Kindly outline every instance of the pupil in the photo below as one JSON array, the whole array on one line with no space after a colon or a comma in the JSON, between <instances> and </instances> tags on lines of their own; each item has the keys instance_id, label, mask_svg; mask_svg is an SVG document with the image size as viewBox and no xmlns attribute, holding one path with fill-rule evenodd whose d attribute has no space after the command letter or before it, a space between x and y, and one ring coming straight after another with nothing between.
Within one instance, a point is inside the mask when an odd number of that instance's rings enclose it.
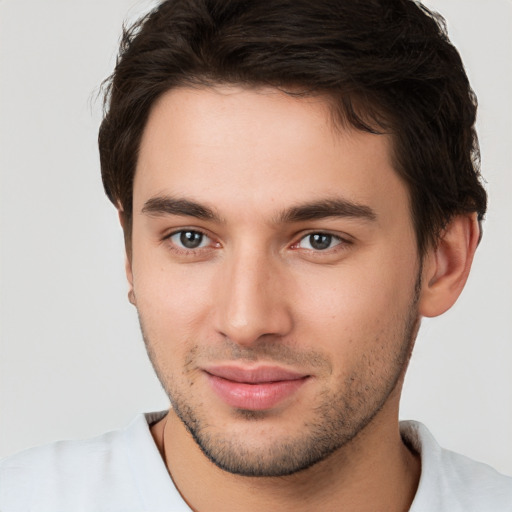
<instances>
[{"instance_id":1,"label":"pupil","mask_svg":"<svg viewBox=\"0 0 512 512\"><path fill-rule=\"evenodd\" d=\"M330 245L332 240L332 236L327 234L313 234L311 235L310 236L310 243L313 248L319 250L323 250L329 248Z\"/></svg>"},{"instance_id":2,"label":"pupil","mask_svg":"<svg viewBox=\"0 0 512 512\"><path fill-rule=\"evenodd\" d=\"M192 231L183 231L180 236L180 241L185 248L192 249L199 247L202 241L203 236L201 233Z\"/></svg>"}]
</instances>

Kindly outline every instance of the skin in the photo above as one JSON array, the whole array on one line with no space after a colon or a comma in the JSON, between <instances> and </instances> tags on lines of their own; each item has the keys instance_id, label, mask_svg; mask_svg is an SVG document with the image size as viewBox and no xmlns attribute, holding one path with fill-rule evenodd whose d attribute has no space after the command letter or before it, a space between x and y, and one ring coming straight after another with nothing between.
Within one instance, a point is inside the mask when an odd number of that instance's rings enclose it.
<instances>
[{"instance_id":1,"label":"skin","mask_svg":"<svg viewBox=\"0 0 512 512\"><path fill-rule=\"evenodd\" d=\"M457 216L448 226L438 246L429 250L420 264L412 222L407 188L392 168L391 138L333 126L327 102L321 98L292 98L277 90L220 87L199 89L182 88L169 91L155 103L143 135L134 184L132 245L127 266L131 302L136 306L150 357L173 406L166 418L151 430L176 486L194 510L335 510L342 504L350 511L409 510L419 478L419 460L401 441L398 426L398 407L402 382L421 316L436 316L451 306L464 286L479 234L474 216ZM222 364L250 370L270 364L306 376L300 387L275 405L259 410L231 406L213 390L208 374L209 366ZM183 246L183 232L201 241L198 249ZM322 216L303 207L312 203L325 207ZM313 246L311 234L320 235L328 247Z\"/></svg>"}]
</instances>

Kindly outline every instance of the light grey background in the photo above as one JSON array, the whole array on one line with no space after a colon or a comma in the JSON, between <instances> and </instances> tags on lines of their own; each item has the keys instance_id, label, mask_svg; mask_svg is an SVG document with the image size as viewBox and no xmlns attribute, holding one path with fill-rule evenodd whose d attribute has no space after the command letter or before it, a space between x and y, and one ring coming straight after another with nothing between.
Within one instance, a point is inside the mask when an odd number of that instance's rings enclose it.
<instances>
[{"instance_id":1,"label":"light grey background","mask_svg":"<svg viewBox=\"0 0 512 512\"><path fill-rule=\"evenodd\" d=\"M167 402L147 360L133 308L127 303L124 277L122 236L114 210L104 196L100 182L96 140L102 102L94 98L99 84L112 71L122 20L135 18L153 3L128 0L0 0L0 211L1 215L0 290L0 456L55 439L88 437L126 424L135 413L166 408ZM461 52L481 106L478 124L481 142L483 169L491 202L484 236L466 289L456 306L441 318L424 322L406 381L401 417L424 421L442 444L512 474L512 174L510 167L512 160L512 71L512 2L505 0L431 0L427 3L442 12L448 21L450 35Z\"/></svg>"}]
</instances>

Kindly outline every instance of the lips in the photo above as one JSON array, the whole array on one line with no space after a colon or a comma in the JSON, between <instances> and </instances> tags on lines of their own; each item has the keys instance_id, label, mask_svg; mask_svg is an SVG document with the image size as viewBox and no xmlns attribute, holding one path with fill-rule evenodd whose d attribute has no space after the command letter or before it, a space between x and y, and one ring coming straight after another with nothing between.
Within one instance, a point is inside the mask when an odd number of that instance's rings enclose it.
<instances>
[{"instance_id":1,"label":"lips","mask_svg":"<svg viewBox=\"0 0 512 512\"><path fill-rule=\"evenodd\" d=\"M308 380L310 376L275 366L262 366L255 368L247 368L239 366L223 365L225 366L212 366L204 369L205 374L212 389L223 402L232 407L247 410L265 410L273 408L286 399L292 397Z\"/></svg>"}]
</instances>

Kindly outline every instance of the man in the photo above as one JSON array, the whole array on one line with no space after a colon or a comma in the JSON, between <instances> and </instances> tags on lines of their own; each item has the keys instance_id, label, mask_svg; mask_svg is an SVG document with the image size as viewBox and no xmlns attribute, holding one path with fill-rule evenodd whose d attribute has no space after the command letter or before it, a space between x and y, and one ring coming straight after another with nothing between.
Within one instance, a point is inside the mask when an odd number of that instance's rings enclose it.
<instances>
[{"instance_id":1,"label":"man","mask_svg":"<svg viewBox=\"0 0 512 512\"><path fill-rule=\"evenodd\" d=\"M170 412L139 417L129 428L81 443L59 443L23 453L4 462L0 470L0 510L348 510L353 511L512 510L512 480L483 465L441 449L424 426L411 422L398 425L400 391L421 318L440 315L452 306L463 289L480 236L487 197L479 181L477 140L474 131L476 104L456 50L449 44L439 19L410 0L293 2L170 0L125 33L118 63L108 87L108 104L99 139L103 181L107 194L117 208L125 236L130 301L136 306L149 355L172 404Z\"/></svg>"}]
</instances>

